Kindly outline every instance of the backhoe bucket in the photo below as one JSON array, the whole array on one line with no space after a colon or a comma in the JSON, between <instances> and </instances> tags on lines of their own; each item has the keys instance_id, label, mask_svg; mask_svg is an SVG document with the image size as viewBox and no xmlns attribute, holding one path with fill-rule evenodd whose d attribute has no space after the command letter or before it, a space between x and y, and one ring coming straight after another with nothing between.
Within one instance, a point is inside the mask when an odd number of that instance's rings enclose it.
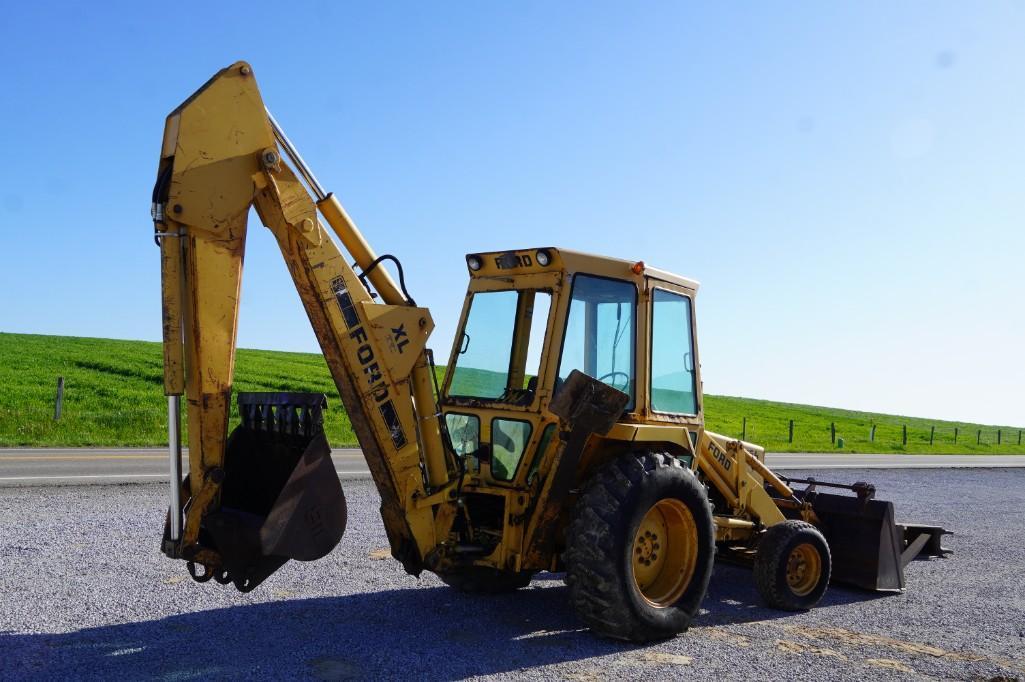
<instances>
[{"instance_id":1,"label":"backhoe bucket","mask_svg":"<svg viewBox=\"0 0 1025 682\"><path fill-rule=\"evenodd\" d=\"M894 504L860 494L856 497L817 492L808 495L819 521L819 527L829 544L829 551L832 556L832 579L839 583L844 583L868 590L884 591L904 589L904 568L911 560L921 556L945 556L947 552L940 544L940 537L948 531L935 526L905 526L894 523Z\"/></svg>"},{"instance_id":2,"label":"backhoe bucket","mask_svg":"<svg viewBox=\"0 0 1025 682\"><path fill-rule=\"evenodd\" d=\"M240 591L250 591L289 559L309 561L323 557L335 547L344 533L346 521L345 499L323 430L321 413L327 402L322 394L288 393L241 393L238 398L242 422L229 437L225 459L225 475L219 509L205 517L204 526L224 563L219 582L233 582Z\"/></svg>"},{"instance_id":3,"label":"backhoe bucket","mask_svg":"<svg viewBox=\"0 0 1025 682\"><path fill-rule=\"evenodd\" d=\"M912 526L896 524L894 520L894 508L892 502L873 499L874 487L861 483L850 486L859 496L830 494L813 491L795 492L800 497L809 500L819 521L818 526L828 542L832 558L832 580L875 591L903 590L905 586L904 568L912 560L921 556L943 556L950 551L942 548L940 540L947 531L935 526Z\"/></svg>"}]
</instances>

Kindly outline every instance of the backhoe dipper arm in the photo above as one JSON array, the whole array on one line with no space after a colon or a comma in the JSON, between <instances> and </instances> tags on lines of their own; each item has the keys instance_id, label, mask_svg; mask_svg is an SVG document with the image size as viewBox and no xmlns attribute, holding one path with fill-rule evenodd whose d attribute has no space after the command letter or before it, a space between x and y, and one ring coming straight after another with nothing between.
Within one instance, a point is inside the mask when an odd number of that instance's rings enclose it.
<instances>
[{"instance_id":1,"label":"backhoe dipper arm","mask_svg":"<svg viewBox=\"0 0 1025 682\"><path fill-rule=\"evenodd\" d=\"M247 216L252 205L275 237L311 323L382 498L382 515L395 556L412 572L422 571L426 554L436 545L433 510L417 501L449 482L449 469L441 437L426 340L434 325L428 311L413 304L389 275L335 197L324 193L294 148L267 113L249 65L241 61L219 72L167 118L154 197L154 220L161 252L165 372L165 391L173 404L183 392L187 399L190 474L170 512L168 554L216 568L223 562L217 548L204 541L203 519L218 507L223 482ZM318 209L384 302L377 303L317 218ZM316 196L316 202L282 156L283 149ZM180 536L175 536L175 515L185 513Z\"/></svg>"}]
</instances>

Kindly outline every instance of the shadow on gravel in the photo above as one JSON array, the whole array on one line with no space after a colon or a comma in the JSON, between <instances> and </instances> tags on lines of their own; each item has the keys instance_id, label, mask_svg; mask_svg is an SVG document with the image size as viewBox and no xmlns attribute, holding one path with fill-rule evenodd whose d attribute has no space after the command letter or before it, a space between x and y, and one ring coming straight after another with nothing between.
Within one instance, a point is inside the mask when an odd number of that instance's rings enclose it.
<instances>
[{"instance_id":1,"label":"shadow on gravel","mask_svg":"<svg viewBox=\"0 0 1025 682\"><path fill-rule=\"evenodd\" d=\"M763 606L754 584L753 572L748 568L726 563L717 563L702 608L700 617L695 620L695 627L769 621L793 616L792 612L780 611ZM831 584L815 610L871 601L898 594L875 592Z\"/></svg>"},{"instance_id":2,"label":"shadow on gravel","mask_svg":"<svg viewBox=\"0 0 1025 682\"><path fill-rule=\"evenodd\" d=\"M513 595L474 598L447 588L426 586L334 597L284 600L187 613L154 620L85 629L65 634L0 634L0 678L150 679L295 678L337 679L406 678L457 679L472 675L499 673L631 650L635 647L594 638L575 621L564 587L525 589Z\"/></svg>"},{"instance_id":3,"label":"shadow on gravel","mask_svg":"<svg viewBox=\"0 0 1025 682\"><path fill-rule=\"evenodd\" d=\"M570 608L567 590L561 586L539 587L559 577L543 574L531 589L496 597L473 597L442 587L417 587L323 598L289 599L180 614L155 620L91 628L64 634L0 634L0 678L151 679L296 678L332 679L403 678L459 679L467 676L509 672L607 655L618 655L645 648L595 637L580 626ZM691 636L700 636L700 627L768 620L789 615L759 606L749 570L719 565ZM876 595L831 588L820 609L862 600ZM686 653L686 634L672 646Z\"/></svg>"}]
</instances>

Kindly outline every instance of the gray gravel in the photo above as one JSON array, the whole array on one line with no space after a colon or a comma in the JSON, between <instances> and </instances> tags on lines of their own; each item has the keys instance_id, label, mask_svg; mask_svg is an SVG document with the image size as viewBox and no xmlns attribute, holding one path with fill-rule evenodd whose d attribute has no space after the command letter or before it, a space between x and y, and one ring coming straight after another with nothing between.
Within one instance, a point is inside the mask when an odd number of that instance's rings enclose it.
<instances>
[{"instance_id":1,"label":"gray gravel","mask_svg":"<svg viewBox=\"0 0 1025 682\"><path fill-rule=\"evenodd\" d=\"M374 558L386 544L371 483L346 481L350 510L349 529L338 550L312 565L291 562L252 594L244 595L215 583L193 584L181 563L165 559L157 550L164 500L163 485L6 489L0 492L0 679L102 678L106 679L281 678L346 679L385 678L453 679L487 675L537 679L743 678L784 679L1025 678L1025 556L1021 528L1025 515L1025 470L876 470L821 473L821 479L874 481L882 498L896 501L899 520L941 524L957 532L945 542L956 554L949 559L914 562L908 569L909 590L887 597L833 586L818 609L801 615L776 612L759 607L749 570L718 566L702 614L687 634L654 646L632 646L595 638L575 621L560 577L544 574L516 595L480 598L457 594L428 573L418 580L404 574L395 560Z\"/></svg>"}]
</instances>

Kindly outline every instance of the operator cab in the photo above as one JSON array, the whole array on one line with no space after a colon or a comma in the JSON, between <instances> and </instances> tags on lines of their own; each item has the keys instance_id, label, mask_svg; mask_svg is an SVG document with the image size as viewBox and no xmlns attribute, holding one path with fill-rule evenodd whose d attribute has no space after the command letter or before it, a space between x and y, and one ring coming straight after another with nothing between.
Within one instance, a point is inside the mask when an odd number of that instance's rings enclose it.
<instances>
[{"instance_id":1,"label":"operator cab","mask_svg":"<svg viewBox=\"0 0 1025 682\"><path fill-rule=\"evenodd\" d=\"M694 299L698 283L634 262L551 248L467 255L466 259L470 280L442 390L442 407L453 448L469 466L491 482L528 485L557 427L558 419L547 407L574 369L627 393L628 401L620 423L698 425L701 419L701 402L694 330Z\"/></svg>"}]
</instances>

